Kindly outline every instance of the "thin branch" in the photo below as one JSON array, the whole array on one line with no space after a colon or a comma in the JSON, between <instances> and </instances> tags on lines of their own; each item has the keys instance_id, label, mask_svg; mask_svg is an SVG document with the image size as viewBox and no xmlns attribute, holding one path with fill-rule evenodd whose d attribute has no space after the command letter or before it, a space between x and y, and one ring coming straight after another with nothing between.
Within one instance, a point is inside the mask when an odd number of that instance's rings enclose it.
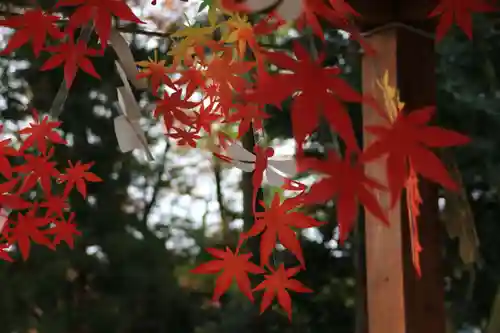
<instances>
[{"instance_id":1,"label":"thin branch","mask_svg":"<svg viewBox=\"0 0 500 333\"><path fill-rule=\"evenodd\" d=\"M124 24L118 21L114 29L123 33L127 33L139 35L152 37L167 38L171 38L171 35L177 30L163 32L161 31L153 31L141 29L135 24ZM263 43L259 43L260 47L278 50L289 50L286 47L278 45L270 45ZM0 10L0 16L6 17L22 15L21 12L10 11L4 10ZM58 24L66 24L68 21L68 19L62 19L55 22Z\"/></svg>"},{"instance_id":2,"label":"thin branch","mask_svg":"<svg viewBox=\"0 0 500 333\"><path fill-rule=\"evenodd\" d=\"M155 184L153 188L153 193L149 202L145 206L143 214L141 221L141 225L145 226L153 208L157 201L158 197L161 187L162 179L165 173L165 165L167 157L168 150L170 149L170 145L167 139L165 148L161 159L159 163L157 175Z\"/></svg>"},{"instance_id":3,"label":"thin branch","mask_svg":"<svg viewBox=\"0 0 500 333\"><path fill-rule=\"evenodd\" d=\"M132 33L146 36L159 37L169 37L173 32L150 31L137 28L137 24L127 24L125 25L120 25L114 28L121 32L128 33ZM0 10L0 16L3 17L19 16L23 14L21 10L31 9L29 6L24 8L18 8L21 9L17 11L15 10ZM64 18L60 18L62 19L56 21L56 24L60 24L63 25L69 22L69 20ZM63 14L59 12L54 12L61 15Z\"/></svg>"}]
</instances>

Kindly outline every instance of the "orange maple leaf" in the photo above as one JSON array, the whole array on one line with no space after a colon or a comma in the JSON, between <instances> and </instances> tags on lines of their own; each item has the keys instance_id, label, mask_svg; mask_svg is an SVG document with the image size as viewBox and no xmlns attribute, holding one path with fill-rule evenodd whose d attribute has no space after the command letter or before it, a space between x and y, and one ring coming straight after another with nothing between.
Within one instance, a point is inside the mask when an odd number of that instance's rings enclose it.
<instances>
[{"instance_id":1,"label":"orange maple leaf","mask_svg":"<svg viewBox=\"0 0 500 333\"><path fill-rule=\"evenodd\" d=\"M254 62L233 61L232 49L226 47L223 52L218 52L214 54L211 60L206 63L205 77L220 87L220 90L233 91L242 91L248 84L241 75L248 73L253 68Z\"/></svg>"},{"instance_id":2,"label":"orange maple leaf","mask_svg":"<svg viewBox=\"0 0 500 333\"><path fill-rule=\"evenodd\" d=\"M157 95L160 84L165 84L170 88L176 90L176 87L168 75L176 72L171 68L165 66L166 60L158 60L158 54L156 49L153 58L148 58L148 61L142 61L135 63L142 68L141 73L137 74L137 79L140 79L148 77L150 78L151 87L153 95Z\"/></svg>"}]
</instances>

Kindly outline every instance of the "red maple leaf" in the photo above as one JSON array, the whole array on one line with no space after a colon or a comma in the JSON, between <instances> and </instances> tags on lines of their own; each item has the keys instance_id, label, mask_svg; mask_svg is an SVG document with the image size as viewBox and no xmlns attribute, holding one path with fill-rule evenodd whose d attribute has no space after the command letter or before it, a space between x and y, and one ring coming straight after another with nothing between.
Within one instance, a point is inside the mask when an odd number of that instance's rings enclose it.
<instances>
[{"instance_id":1,"label":"red maple leaf","mask_svg":"<svg viewBox=\"0 0 500 333\"><path fill-rule=\"evenodd\" d=\"M365 175L362 165L352 160L352 155L346 154L346 158L342 159L333 151L329 151L327 160L310 159L304 158L303 165L315 171L328 176L323 178L311 186L309 192L305 193L301 199L305 204L320 203L325 202L336 197L336 203L337 219L340 231L340 242L343 243L352 227L356 217L358 208L357 201L359 200L367 210L386 224L389 224L388 220L374 195L369 190L369 188L384 190L385 187Z\"/></svg>"},{"instance_id":2,"label":"red maple leaf","mask_svg":"<svg viewBox=\"0 0 500 333\"><path fill-rule=\"evenodd\" d=\"M281 204L280 194L276 193L270 205L266 208L264 212L258 212L255 214L256 222L246 234L247 237L253 237L263 233L261 237L260 252L260 262L261 266L266 266L269 262L269 258L276 244L276 238L286 248L294 254L302 266L305 267L305 263L302 252L302 249L295 232L292 228L305 229L313 227L317 227L323 224L310 217L298 212L292 210L296 208L296 201L290 200L286 200ZM264 206L264 202L260 202Z\"/></svg>"},{"instance_id":3,"label":"red maple leaf","mask_svg":"<svg viewBox=\"0 0 500 333\"><path fill-rule=\"evenodd\" d=\"M12 167L7 156L17 156L18 152L13 148L9 146L11 142L11 140L10 139L0 140L0 173L9 180L12 176Z\"/></svg>"},{"instance_id":4,"label":"red maple leaf","mask_svg":"<svg viewBox=\"0 0 500 333\"><path fill-rule=\"evenodd\" d=\"M163 117L163 121L166 129L166 132L169 133L174 125L174 121L178 121L185 125L190 125L193 123L193 119L187 115L185 110L189 110L197 106L200 103L188 101L182 98L182 90L178 90L170 95L165 91L163 99L157 100L156 103L156 107L153 113L155 118Z\"/></svg>"},{"instance_id":5,"label":"red maple leaf","mask_svg":"<svg viewBox=\"0 0 500 333\"><path fill-rule=\"evenodd\" d=\"M359 42L367 54L373 54L374 50L366 41L362 36L360 31L351 20L352 17L360 17L360 14L352 8L350 4L344 0L329 0L328 2L330 6L328 6L327 2L322 0L303 0L304 7L302 16L297 20L297 26L301 31L307 26L311 27L312 31L323 40L325 35L318 19L320 17L330 22L334 27L348 32L352 38Z\"/></svg>"},{"instance_id":6,"label":"red maple leaf","mask_svg":"<svg viewBox=\"0 0 500 333\"><path fill-rule=\"evenodd\" d=\"M260 307L260 312L263 313L271 304L276 296L280 305L287 313L289 320L291 320L292 312L292 302L287 290L289 290L301 293L311 293L313 291L305 286L299 281L292 278L300 271L300 267L286 269L282 263L277 270L273 271L271 275L265 275L265 280L256 287L253 291L264 290Z\"/></svg>"},{"instance_id":7,"label":"red maple leaf","mask_svg":"<svg viewBox=\"0 0 500 333\"><path fill-rule=\"evenodd\" d=\"M59 245L62 240L72 249L74 248L74 236L76 235L80 236L81 232L76 229L76 225L73 222L74 217L74 213L71 213L67 221L63 220L59 221L60 220L53 221L54 226L46 231L46 234L54 234L55 236L53 242L54 245Z\"/></svg>"},{"instance_id":8,"label":"red maple leaf","mask_svg":"<svg viewBox=\"0 0 500 333\"><path fill-rule=\"evenodd\" d=\"M242 293L252 301L254 300L252 293L250 281L248 277L248 273L257 274L265 273L263 269L248 261L253 255L249 253L245 254L240 254L237 250L234 254L227 246L225 251L212 248L206 249L207 252L217 259L202 264L190 272L197 274L212 274L221 272L217 279L213 297L213 301L218 301L221 296L228 290L234 279Z\"/></svg>"},{"instance_id":9,"label":"red maple leaf","mask_svg":"<svg viewBox=\"0 0 500 333\"><path fill-rule=\"evenodd\" d=\"M259 65L254 76L254 87L245 92L240 97L248 103L254 103L262 105L269 104L281 109L281 105L282 101L290 97L290 92L286 89L278 89L276 88L285 86L289 84L289 76L269 75L271 74Z\"/></svg>"},{"instance_id":10,"label":"red maple leaf","mask_svg":"<svg viewBox=\"0 0 500 333\"><path fill-rule=\"evenodd\" d=\"M62 196L46 195L45 197L45 201L39 203L40 208L46 208L46 213L45 215L47 218L51 216L62 217L65 211L69 208L69 204L66 196Z\"/></svg>"},{"instance_id":11,"label":"red maple leaf","mask_svg":"<svg viewBox=\"0 0 500 333\"><path fill-rule=\"evenodd\" d=\"M52 178L56 179L60 174L56 168L56 162L49 161L53 155L53 147L45 156L25 155L24 158L26 163L15 167L15 171L24 174L24 180L19 192L22 193L29 191L39 182L43 190L46 194L51 194Z\"/></svg>"},{"instance_id":12,"label":"red maple leaf","mask_svg":"<svg viewBox=\"0 0 500 333\"><path fill-rule=\"evenodd\" d=\"M168 133L167 135L171 138L176 139L179 146L183 146L187 145L193 148L196 148L197 144L197 140L201 138L197 131L189 131L185 129L179 128L174 127L175 132L173 133Z\"/></svg>"},{"instance_id":13,"label":"red maple leaf","mask_svg":"<svg viewBox=\"0 0 500 333\"><path fill-rule=\"evenodd\" d=\"M0 201L1 209L5 208L12 209L24 209L28 208L32 205L25 201L20 197L20 193L16 194L12 193L15 187L19 183L19 178L14 178L9 180L4 183L0 184Z\"/></svg>"},{"instance_id":14,"label":"red maple leaf","mask_svg":"<svg viewBox=\"0 0 500 333\"><path fill-rule=\"evenodd\" d=\"M11 53L31 40L33 51L36 57L38 57L44 46L45 41L48 35L57 40L62 39L64 35L55 24L60 18L54 15L47 14L38 8L25 11L22 15L0 20L0 26L3 26L16 29L16 32L11 36L5 49L0 54L4 55Z\"/></svg>"},{"instance_id":15,"label":"red maple leaf","mask_svg":"<svg viewBox=\"0 0 500 333\"><path fill-rule=\"evenodd\" d=\"M59 174L58 181L62 183L66 183L64 191L64 196L67 196L71 190L76 184L77 191L83 196L81 197L86 198L86 182L100 182L103 180L93 173L87 171L92 167L94 163L83 164L79 160L75 165L70 161L68 161L69 165L69 168L66 168L65 173Z\"/></svg>"},{"instance_id":16,"label":"red maple leaf","mask_svg":"<svg viewBox=\"0 0 500 333\"><path fill-rule=\"evenodd\" d=\"M459 133L434 126L427 125L435 111L435 107L430 106L405 114L400 111L394 122L389 127L377 126L366 126L365 129L376 136L377 140L367 147L361 156L361 160L365 162L387 155L387 177L391 198L392 206L396 203L401 191L405 186L405 182L408 177L408 163L410 159L415 172L451 190L456 190L457 186L438 157L426 148L447 147L467 144L471 139Z\"/></svg>"},{"instance_id":17,"label":"red maple leaf","mask_svg":"<svg viewBox=\"0 0 500 333\"><path fill-rule=\"evenodd\" d=\"M472 14L474 13L495 11L497 9L483 0L441 0L437 7L429 14L429 17L441 16L436 32L437 41L440 41L446 34L454 23L455 22L468 37L472 40Z\"/></svg>"},{"instance_id":18,"label":"red maple leaf","mask_svg":"<svg viewBox=\"0 0 500 333\"><path fill-rule=\"evenodd\" d=\"M62 123L58 121L49 121L49 116L44 116L41 122L37 110L33 108L33 115L35 122L31 122L28 127L23 128L19 132L19 134L24 135L30 135L23 143L20 149L21 152L24 152L28 148L36 146L41 153L45 154L47 150L47 141L58 144L67 144L67 141L62 138L60 134L55 131Z\"/></svg>"},{"instance_id":19,"label":"red maple leaf","mask_svg":"<svg viewBox=\"0 0 500 333\"><path fill-rule=\"evenodd\" d=\"M263 120L270 117L261 107L255 104L241 104L237 106L236 111L229 115L223 122L229 123L240 122L238 128L238 138L240 138L249 131L251 125L253 125L253 130L259 130L263 128Z\"/></svg>"},{"instance_id":20,"label":"red maple leaf","mask_svg":"<svg viewBox=\"0 0 500 333\"><path fill-rule=\"evenodd\" d=\"M197 132L198 132L202 129L206 131L207 133L212 134L212 124L218 121L222 117L212 111L210 106L204 106L202 102L200 105L199 111L193 111L196 116L194 120L194 125Z\"/></svg>"},{"instance_id":21,"label":"red maple leaf","mask_svg":"<svg viewBox=\"0 0 500 333\"><path fill-rule=\"evenodd\" d=\"M350 87L343 79L339 78L340 67L323 68L322 63L325 56L321 54L317 60L313 60L307 51L300 44L294 43L294 50L297 60L293 59L281 52L266 52L267 59L278 66L293 72L292 74L284 73L276 75L281 80L276 82L274 90L281 96L286 95L290 96L299 93L294 99L291 106L292 128L294 136L298 144L303 142L308 134L312 133L318 126L321 113L335 129L350 149L358 149L352 126L351 120L342 102L363 102L363 96ZM277 85L284 82L282 78L286 78L287 84ZM274 76L268 78L273 81Z\"/></svg>"},{"instance_id":22,"label":"red maple leaf","mask_svg":"<svg viewBox=\"0 0 500 333\"><path fill-rule=\"evenodd\" d=\"M7 233L7 237L9 244L16 244L18 247L24 260L29 259L30 249L30 239L36 243L36 244L43 245L51 249L55 249L50 239L45 236L43 231L39 230L40 227L44 227L50 223L50 220L35 216L36 209L32 209L26 214L17 213L17 221L9 220L9 226L4 229ZM12 228L10 225L11 224L15 225Z\"/></svg>"},{"instance_id":23,"label":"red maple leaf","mask_svg":"<svg viewBox=\"0 0 500 333\"><path fill-rule=\"evenodd\" d=\"M65 78L67 88L69 89L76 75L78 68L82 69L83 71L96 78L100 79L99 75L96 71L91 61L86 56L95 56L100 55L99 51L93 49L89 49L83 41L78 41L76 45L71 34L67 42L54 46L47 47L46 50L51 52L52 56L44 63L40 69L42 71L54 69L64 63L64 80Z\"/></svg>"},{"instance_id":24,"label":"red maple leaf","mask_svg":"<svg viewBox=\"0 0 500 333\"><path fill-rule=\"evenodd\" d=\"M203 73L199 69L190 67L178 72L180 76L174 83L179 86L184 86L185 84L186 99L190 98L198 88L206 88L205 86L206 80Z\"/></svg>"},{"instance_id":25,"label":"red maple leaf","mask_svg":"<svg viewBox=\"0 0 500 333\"><path fill-rule=\"evenodd\" d=\"M103 48L105 48L110 36L113 15L122 20L137 23L145 23L137 17L126 3L125 1L121 0L58 0L55 8L70 6L79 6L71 16L69 22L69 26L71 30L83 26L88 22L93 20L96 32L98 34Z\"/></svg>"},{"instance_id":26,"label":"red maple leaf","mask_svg":"<svg viewBox=\"0 0 500 333\"><path fill-rule=\"evenodd\" d=\"M213 84L208 86L203 89L206 94L205 96L205 100L208 100L213 111L221 115L226 118L230 116L232 110L238 107L238 104L235 103L234 92L217 85Z\"/></svg>"}]
</instances>

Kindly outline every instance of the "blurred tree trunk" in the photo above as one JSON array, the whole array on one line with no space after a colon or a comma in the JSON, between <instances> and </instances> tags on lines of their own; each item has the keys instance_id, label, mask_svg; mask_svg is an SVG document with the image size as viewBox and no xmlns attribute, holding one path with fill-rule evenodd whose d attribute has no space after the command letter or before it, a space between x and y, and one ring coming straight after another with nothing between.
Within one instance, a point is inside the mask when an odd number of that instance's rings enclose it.
<instances>
[{"instance_id":1,"label":"blurred tree trunk","mask_svg":"<svg viewBox=\"0 0 500 333\"><path fill-rule=\"evenodd\" d=\"M222 188L222 171L221 164L218 158L214 157L212 165L213 165L213 170L215 179L216 189L216 197L219 207L221 223L222 242L227 245L230 241L230 234L229 221L226 212L223 193Z\"/></svg>"},{"instance_id":2,"label":"blurred tree trunk","mask_svg":"<svg viewBox=\"0 0 500 333\"><path fill-rule=\"evenodd\" d=\"M243 212L244 231L248 231L254 223L254 219L252 203L253 187L252 181L253 173L243 172L242 178L243 204L244 214ZM252 252L254 260L258 261L260 257L260 253L259 249L260 245L260 241L258 237L252 237L246 241L249 250ZM242 144L245 149L252 152L255 142L253 131L253 127L251 127L249 131L242 137ZM257 193L257 201L255 209L258 212L264 211L264 208L258 203L263 200L263 192L261 187Z\"/></svg>"}]
</instances>

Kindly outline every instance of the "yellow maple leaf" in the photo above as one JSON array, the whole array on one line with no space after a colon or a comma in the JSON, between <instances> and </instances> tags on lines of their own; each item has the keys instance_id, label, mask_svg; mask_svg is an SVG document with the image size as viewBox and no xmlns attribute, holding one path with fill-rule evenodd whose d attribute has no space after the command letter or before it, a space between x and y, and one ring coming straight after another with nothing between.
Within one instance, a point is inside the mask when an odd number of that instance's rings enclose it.
<instances>
[{"instance_id":1,"label":"yellow maple leaf","mask_svg":"<svg viewBox=\"0 0 500 333\"><path fill-rule=\"evenodd\" d=\"M384 99L385 107L390 119L394 121L398 114L404 107L404 103L400 101L399 97L399 93L397 89L389 84L389 75L387 70L386 70L381 80L377 80L377 85L382 89Z\"/></svg>"},{"instance_id":2,"label":"yellow maple leaf","mask_svg":"<svg viewBox=\"0 0 500 333\"><path fill-rule=\"evenodd\" d=\"M183 62L187 65L192 65L192 56L197 53L195 49L208 45L212 42L213 44L213 34L219 25L212 25L208 27L196 27L190 26L180 29L171 35L172 37L183 38L178 42L174 46L168 53L170 55L174 57L174 62L179 63Z\"/></svg>"},{"instance_id":3,"label":"yellow maple leaf","mask_svg":"<svg viewBox=\"0 0 500 333\"><path fill-rule=\"evenodd\" d=\"M412 257L413 263L419 277L421 273L420 266L420 259L419 255L422 249L419 239L418 230L418 221L417 219L420 215L420 207L422 200L419 190L418 183L418 178L410 159L408 162L408 172L405 186L406 188L406 203L408 215L408 220L410 232L410 240L412 252ZM405 104L401 102L398 90L389 84L389 74L386 70L382 78L383 79L377 81L377 85L381 88L383 95L385 107L390 120L394 122L399 113L403 109Z\"/></svg>"},{"instance_id":4,"label":"yellow maple leaf","mask_svg":"<svg viewBox=\"0 0 500 333\"><path fill-rule=\"evenodd\" d=\"M239 55L240 59L243 59L245 54L247 45L251 48L255 55L258 53L258 46L254 32L252 26L248 21L248 17L245 15L240 15L234 12L225 23L226 30L222 38L225 43L235 44Z\"/></svg>"},{"instance_id":5,"label":"yellow maple leaf","mask_svg":"<svg viewBox=\"0 0 500 333\"><path fill-rule=\"evenodd\" d=\"M150 80L153 93L156 94L161 84L165 84L173 89L174 85L168 75L175 73L175 65L168 67L165 66L167 60L158 60L158 51L155 49L153 58L148 57L148 61L140 61L135 63L140 67L140 72L137 76L138 79L148 77Z\"/></svg>"},{"instance_id":6,"label":"yellow maple leaf","mask_svg":"<svg viewBox=\"0 0 500 333\"><path fill-rule=\"evenodd\" d=\"M156 50L155 49L153 58L148 57L148 60L146 61L142 61L136 62L136 63L142 70L153 67L154 68L158 67L163 68L165 68L165 65L166 61L164 60L158 60L158 51Z\"/></svg>"},{"instance_id":7,"label":"yellow maple leaf","mask_svg":"<svg viewBox=\"0 0 500 333\"><path fill-rule=\"evenodd\" d=\"M190 66L194 63L192 59L194 54L196 53L194 45L188 40L182 40L174 45L167 55L171 55L173 58L173 62L179 64L183 63L186 65Z\"/></svg>"}]
</instances>

